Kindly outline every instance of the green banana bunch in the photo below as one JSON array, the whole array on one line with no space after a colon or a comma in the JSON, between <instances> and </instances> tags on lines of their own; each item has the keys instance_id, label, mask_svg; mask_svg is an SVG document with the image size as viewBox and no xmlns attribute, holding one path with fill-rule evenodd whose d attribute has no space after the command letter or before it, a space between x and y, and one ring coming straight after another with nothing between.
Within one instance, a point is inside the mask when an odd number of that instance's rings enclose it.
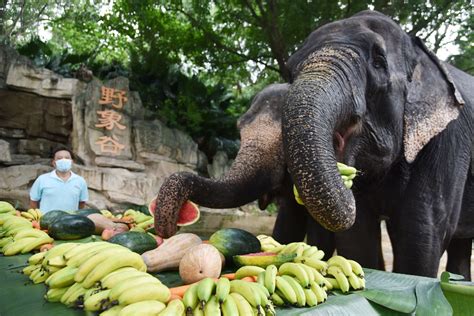
<instances>
[{"instance_id":1,"label":"green banana bunch","mask_svg":"<svg viewBox=\"0 0 474 316\"><path fill-rule=\"evenodd\" d=\"M197 294L198 284L193 284L186 290L183 296L183 301L186 311L186 315L192 314L193 310L197 309L198 308L199 300Z\"/></svg>"},{"instance_id":2,"label":"green banana bunch","mask_svg":"<svg viewBox=\"0 0 474 316\"><path fill-rule=\"evenodd\" d=\"M254 309L260 310L264 307L269 304L266 293L268 293L268 291L265 292L265 287L257 283L252 282L248 282L241 280L232 280L230 283L230 294L235 293L239 294L250 304L251 308L256 308ZM238 307L243 302L237 302L237 299L234 297Z\"/></svg>"},{"instance_id":3,"label":"green banana bunch","mask_svg":"<svg viewBox=\"0 0 474 316\"><path fill-rule=\"evenodd\" d=\"M335 288L340 289L344 293L348 292L351 288L355 290L359 290L365 288L364 272L361 266L357 262L353 260L349 260L341 256L336 255L330 258L327 262L328 266L327 270L327 274L333 276L337 283ZM330 282L334 288L334 281L330 281Z\"/></svg>"},{"instance_id":4,"label":"green banana bunch","mask_svg":"<svg viewBox=\"0 0 474 316\"><path fill-rule=\"evenodd\" d=\"M211 297L214 293L216 287L216 283L213 279L208 277L203 279L197 283L197 296L201 309L204 310L205 306L210 299Z\"/></svg>"},{"instance_id":5,"label":"green banana bunch","mask_svg":"<svg viewBox=\"0 0 474 316\"><path fill-rule=\"evenodd\" d=\"M219 303L222 304L227 298L230 292L230 280L224 277L222 277L217 280L216 285L216 293L215 295Z\"/></svg>"}]
</instances>

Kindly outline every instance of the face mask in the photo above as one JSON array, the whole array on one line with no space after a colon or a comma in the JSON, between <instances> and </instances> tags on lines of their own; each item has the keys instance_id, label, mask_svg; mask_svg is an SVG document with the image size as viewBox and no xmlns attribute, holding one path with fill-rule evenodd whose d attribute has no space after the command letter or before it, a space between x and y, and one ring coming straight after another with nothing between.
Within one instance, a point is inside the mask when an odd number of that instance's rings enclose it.
<instances>
[{"instance_id":1,"label":"face mask","mask_svg":"<svg viewBox=\"0 0 474 316\"><path fill-rule=\"evenodd\" d=\"M66 158L58 160L54 163L56 163L56 170L58 170L60 172L66 172L70 170L72 165L72 160L70 159L64 159Z\"/></svg>"}]
</instances>

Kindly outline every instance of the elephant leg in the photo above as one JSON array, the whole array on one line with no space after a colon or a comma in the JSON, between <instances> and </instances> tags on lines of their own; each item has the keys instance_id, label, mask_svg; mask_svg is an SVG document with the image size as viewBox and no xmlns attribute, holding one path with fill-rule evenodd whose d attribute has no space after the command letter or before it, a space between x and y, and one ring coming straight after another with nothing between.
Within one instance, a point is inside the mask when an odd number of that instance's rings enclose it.
<instances>
[{"instance_id":1,"label":"elephant leg","mask_svg":"<svg viewBox=\"0 0 474 316\"><path fill-rule=\"evenodd\" d=\"M470 270L471 264L472 240L471 238L459 239L455 239L453 238L450 243L447 249L448 258L446 270L453 273L460 274L464 276L466 280L471 280L471 275Z\"/></svg>"},{"instance_id":2,"label":"elephant leg","mask_svg":"<svg viewBox=\"0 0 474 316\"><path fill-rule=\"evenodd\" d=\"M335 242L334 233L324 228L308 214L307 219L307 224L306 228L307 234L307 244L316 246L320 249L324 251L325 255L324 260L328 259L333 255L335 248Z\"/></svg>"},{"instance_id":3,"label":"elephant leg","mask_svg":"<svg viewBox=\"0 0 474 316\"><path fill-rule=\"evenodd\" d=\"M363 267L384 270L384 264L382 256L380 223L376 216L370 212L359 207L359 204L357 207L357 215L354 225L346 231L335 233L336 249L338 254L350 259L352 259L360 263Z\"/></svg>"},{"instance_id":4,"label":"elephant leg","mask_svg":"<svg viewBox=\"0 0 474 316\"><path fill-rule=\"evenodd\" d=\"M305 208L293 202L294 198L291 199L287 198L279 198L278 205L280 205L272 235L274 239L283 244L287 244L291 242L299 241L303 241L306 234L306 228L307 216Z\"/></svg>"}]
</instances>

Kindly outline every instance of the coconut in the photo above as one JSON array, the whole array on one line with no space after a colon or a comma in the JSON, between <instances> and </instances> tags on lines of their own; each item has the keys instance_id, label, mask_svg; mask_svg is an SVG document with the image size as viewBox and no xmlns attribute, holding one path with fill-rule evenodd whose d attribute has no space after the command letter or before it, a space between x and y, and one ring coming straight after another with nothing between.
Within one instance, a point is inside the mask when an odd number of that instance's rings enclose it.
<instances>
[{"instance_id":1,"label":"coconut","mask_svg":"<svg viewBox=\"0 0 474 316\"><path fill-rule=\"evenodd\" d=\"M179 263L179 275L185 284L195 283L207 277L213 278L217 278L221 275L222 264L221 257L218 250L214 246L207 244L201 244L191 248L184 256Z\"/></svg>"}]
</instances>

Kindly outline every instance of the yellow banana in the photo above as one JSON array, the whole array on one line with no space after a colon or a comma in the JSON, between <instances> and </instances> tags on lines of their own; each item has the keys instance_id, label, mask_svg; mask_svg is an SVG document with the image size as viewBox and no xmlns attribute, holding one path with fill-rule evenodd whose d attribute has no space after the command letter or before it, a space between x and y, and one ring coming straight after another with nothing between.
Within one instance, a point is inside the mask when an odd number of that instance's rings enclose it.
<instances>
[{"instance_id":1,"label":"yellow banana","mask_svg":"<svg viewBox=\"0 0 474 316\"><path fill-rule=\"evenodd\" d=\"M100 243L100 244L92 246L85 251L83 252L78 253L71 257L67 260L67 264L68 266L72 266L79 267L90 258L96 254L107 249L114 248L118 246L116 244L108 243Z\"/></svg>"},{"instance_id":2,"label":"yellow banana","mask_svg":"<svg viewBox=\"0 0 474 316\"><path fill-rule=\"evenodd\" d=\"M315 246L310 246L310 247L305 249L302 254L302 257L310 257L318 251L318 248Z\"/></svg>"},{"instance_id":3,"label":"yellow banana","mask_svg":"<svg viewBox=\"0 0 474 316\"><path fill-rule=\"evenodd\" d=\"M70 286L61 298L60 302L66 305L70 305L69 304L70 297L74 295L75 299L76 297L76 292L83 291L85 294L85 291L87 290L83 289L82 284L78 283L74 283L74 284Z\"/></svg>"},{"instance_id":4,"label":"yellow banana","mask_svg":"<svg viewBox=\"0 0 474 316\"><path fill-rule=\"evenodd\" d=\"M338 162L337 163L337 167L340 174L343 175L349 176L357 173L357 169L353 167L345 165L345 164Z\"/></svg>"},{"instance_id":5,"label":"yellow banana","mask_svg":"<svg viewBox=\"0 0 474 316\"><path fill-rule=\"evenodd\" d=\"M43 263L45 265L46 265L48 260L56 256L61 256L67 251L77 246L79 244L75 243L64 243L55 246L49 250L47 252L44 258Z\"/></svg>"},{"instance_id":6,"label":"yellow banana","mask_svg":"<svg viewBox=\"0 0 474 316\"><path fill-rule=\"evenodd\" d=\"M260 296L260 307L264 309L267 312L274 315L273 310L273 306L269 300L270 295L268 291L265 287L264 285L257 283L249 282L249 283ZM257 309L259 308L257 305Z\"/></svg>"},{"instance_id":7,"label":"yellow banana","mask_svg":"<svg viewBox=\"0 0 474 316\"><path fill-rule=\"evenodd\" d=\"M27 253L37 248L42 245L55 242L53 241L55 240L47 235L46 236L40 237L30 243L23 248L21 252L22 254Z\"/></svg>"},{"instance_id":8,"label":"yellow banana","mask_svg":"<svg viewBox=\"0 0 474 316\"><path fill-rule=\"evenodd\" d=\"M296 263L288 262L286 262L279 267L279 274L282 275L286 275L295 276L298 280L298 281L303 287L307 287L309 284L310 279L308 275L303 267Z\"/></svg>"},{"instance_id":9,"label":"yellow banana","mask_svg":"<svg viewBox=\"0 0 474 316\"><path fill-rule=\"evenodd\" d=\"M352 189L351 188L353 185L353 181L351 180L347 180L343 182L345 187L348 189Z\"/></svg>"},{"instance_id":10,"label":"yellow banana","mask_svg":"<svg viewBox=\"0 0 474 316\"><path fill-rule=\"evenodd\" d=\"M362 288L362 286L359 277L358 277L353 273L351 273L347 278L351 287L355 290L358 290Z\"/></svg>"},{"instance_id":11,"label":"yellow banana","mask_svg":"<svg viewBox=\"0 0 474 316\"><path fill-rule=\"evenodd\" d=\"M104 290L99 292L88 297L84 302L84 309L87 311L97 311L101 310L108 301L108 295L110 291L111 290Z\"/></svg>"},{"instance_id":12,"label":"yellow banana","mask_svg":"<svg viewBox=\"0 0 474 316\"><path fill-rule=\"evenodd\" d=\"M319 260L318 260L311 258L305 258L303 262L302 260L302 263L315 269L321 273L324 273L325 275L328 265L326 262Z\"/></svg>"},{"instance_id":13,"label":"yellow banana","mask_svg":"<svg viewBox=\"0 0 474 316\"><path fill-rule=\"evenodd\" d=\"M281 277L287 281L293 289L296 295L297 303L298 307L302 307L306 305L306 298L305 294L301 285L296 279L288 275L282 275Z\"/></svg>"},{"instance_id":14,"label":"yellow banana","mask_svg":"<svg viewBox=\"0 0 474 316\"><path fill-rule=\"evenodd\" d=\"M39 252L29 257L28 262L30 265L34 264L38 264L42 263L43 260L47 252Z\"/></svg>"},{"instance_id":15,"label":"yellow banana","mask_svg":"<svg viewBox=\"0 0 474 316\"><path fill-rule=\"evenodd\" d=\"M107 275L103 278L100 281L100 286L105 289L111 289L119 285L122 281L139 276L148 275L146 274L148 273L139 271L134 268L130 267L126 267L117 270Z\"/></svg>"},{"instance_id":16,"label":"yellow banana","mask_svg":"<svg viewBox=\"0 0 474 316\"><path fill-rule=\"evenodd\" d=\"M340 289L340 287L338 282L335 278L329 277L325 277L325 278L328 282L329 284L330 282L332 289L328 288L328 290L335 289Z\"/></svg>"},{"instance_id":17,"label":"yellow banana","mask_svg":"<svg viewBox=\"0 0 474 316\"><path fill-rule=\"evenodd\" d=\"M124 292L131 288L140 286L144 284L161 284L161 282L156 278L150 275L147 275L143 276L138 276L126 279L119 283L111 289L109 296L111 300L115 300L119 299L120 295Z\"/></svg>"},{"instance_id":18,"label":"yellow banana","mask_svg":"<svg viewBox=\"0 0 474 316\"><path fill-rule=\"evenodd\" d=\"M44 272L44 270L42 266L39 267L31 270L29 275L29 279L33 281L33 279L35 279L38 274Z\"/></svg>"},{"instance_id":19,"label":"yellow banana","mask_svg":"<svg viewBox=\"0 0 474 316\"><path fill-rule=\"evenodd\" d=\"M33 214L32 214L28 212L21 212L20 215L26 219L30 221L36 220L36 219Z\"/></svg>"},{"instance_id":20,"label":"yellow banana","mask_svg":"<svg viewBox=\"0 0 474 316\"><path fill-rule=\"evenodd\" d=\"M41 265L39 264L35 264L33 265L29 265L22 270L22 273L28 276L31 275L32 272L36 270L41 268Z\"/></svg>"},{"instance_id":21,"label":"yellow banana","mask_svg":"<svg viewBox=\"0 0 474 316\"><path fill-rule=\"evenodd\" d=\"M28 238L21 239L17 241L15 241L7 246L6 245L3 249L3 254L6 256L17 255L15 254L21 253L22 250L32 242L36 240L36 237L26 237Z\"/></svg>"},{"instance_id":22,"label":"yellow banana","mask_svg":"<svg viewBox=\"0 0 474 316\"><path fill-rule=\"evenodd\" d=\"M13 242L14 242L14 238L12 237L2 237L0 240L0 247L2 247L2 251L3 253L3 248L9 244Z\"/></svg>"},{"instance_id":23,"label":"yellow banana","mask_svg":"<svg viewBox=\"0 0 474 316\"><path fill-rule=\"evenodd\" d=\"M48 271L45 271L43 268L43 270L36 274L32 279L33 283L36 284L43 283L49 276L50 275Z\"/></svg>"},{"instance_id":24,"label":"yellow banana","mask_svg":"<svg viewBox=\"0 0 474 316\"><path fill-rule=\"evenodd\" d=\"M77 268L73 267L65 267L60 270L50 275L50 276L45 282L45 284L51 288L58 288L67 287L73 284L74 282L74 276L77 270Z\"/></svg>"},{"instance_id":25,"label":"yellow banana","mask_svg":"<svg viewBox=\"0 0 474 316\"><path fill-rule=\"evenodd\" d=\"M224 316L239 316L239 311L234 299L233 297L234 296L228 295L226 299L222 304L221 306L222 314Z\"/></svg>"},{"instance_id":26,"label":"yellow banana","mask_svg":"<svg viewBox=\"0 0 474 316\"><path fill-rule=\"evenodd\" d=\"M35 229L31 228L33 229L27 229L23 230L15 235L15 240L17 240L28 237L43 237L48 236L48 234L41 230Z\"/></svg>"},{"instance_id":27,"label":"yellow banana","mask_svg":"<svg viewBox=\"0 0 474 316\"><path fill-rule=\"evenodd\" d=\"M124 307L122 306L116 305L99 314L99 316L118 316Z\"/></svg>"},{"instance_id":28,"label":"yellow banana","mask_svg":"<svg viewBox=\"0 0 474 316\"><path fill-rule=\"evenodd\" d=\"M312 307L312 306L316 306L318 303L317 298L314 292L310 289L304 288L306 289L303 289L305 296L306 301L306 305Z\"/></svg>"},{"instance_id":29,"label":"yellow banana","mask_svg":"<svg viewBox=\"0 0 474 316\"><path fill-rule=\"evenodd\" d=\"M278 253L282 254L286 254L295 253L298 247L302 244L305 244L302 242L293 242L291 243L286 245L284 249L283 249Z\"/></svg>"},{"instance_id":30,"label":"yellow banana","mask_svg":"<svg viewBox=\"0 0 474 316\"><path fill-rule=\"evenodd\" d=\"M120 305L127 305L146 300L156 300L164 303L168 301L170 297L170 292L169 288L162 284L147 283L142 286L131 288L122 293L119 298L118 301Z\"/></svg>"},{"instance_id":31,"label":"yellow banana","mask_svg":"<svg viewBox=\"0 0 474 316\"><path fill-rule=\"evenodd\" d=\"M253 315L252 307L250 303L246 300L246 298L239 293L235 292L231 292L230 295L233 298L238 310L240 316L241 315Z\"/></svg>"},{"instance_id":32,"label":"yellow banana","mask_svg":"<svg viewBox=\"0 0 474 316\"><path fill-rule=\"evenodd\" d=\"M211 297L204 307L204 314L207 316L220 316L221 314L220 305L215 296L211 296Z\"/></svg>"},{"instance_id":33,"label":"yellow banana","mask_svg":"<svg viewBox=\"0 0 474 316\"><path fill-rule=\"evenodd\" d=\"M111 260L106 260L102 262L93 269L86 277L83 282L83 286L87 288L91 287L94 284L101 279L106 275L120 268L125 267L134 267L139 270L143 271L146 270L146 266L142 258L139 254L129 251L127 252L121 252L119 257L115 258L111 258Z\"/></svg>"},{"instance_id":34,"label":"yellow banana","mask_svg":"<svg viewBox=\"0 0 474 316\"><path fill-rule=\"evenodd\" d=\"M316 283L315 282L311 282L310 285L310 287L311 291L315 294L318 303L321 303L327 300L327 295L326 291Z\"/></svg>"},{"instance_id":35,"label":"yellow banana","mask_svg":"<svg viewBox=\"0 0 474 316\"><path fill-rule=\"evenodd\" d=\"M182 300L178 299L174 299L169 302L168 303L165 309L160 312L158 316L180 316L185 314L185 308L183 303Z\"/></svg>"},{"instance_id":36,"label":"yellow banana","mask_svg":"<svg viewBox=\"0 0 474 316\"><path fill-rule=\"evenodd\" d=\"M302 267L306 272L308 276L310 281L315 280L316 276L315 277L315 272L318 272L315 269L309 266L302 263L294 263Z\"/></svg>"},{"instance_id":37,"label":"yellow banana","mask_svg":"<svg viewBox=\"0 0 474 316\"><path fill-rule=\"evenodd\" d=\"M192 313L192 312L198 305L199 300L197 294L198 284L192 284L186 291L183 296L183 302L186 309L186 313L188 314Z\"/></svg>"},{"instance_id":38,"label":"yellow banana","mask_svg":"<svg viewBox=\"0 0 474 316\"><path fill-rule=\"evenodd\" d=\"M206 303L211 297L213 293L216 286L215 281L211 278L203 278L197 285L197 296L202 308L204 308L204 307Z\"/></svg>"},{"instance_id":39,"label":"yellow banana","mask_svg":"<svg viewBox=\"0 0 474 316\"><path fill-rule=\"evenodd\" d=\"M365 275L365 274L360 264L357 262L353 260L347 259L347 260L351 266L353 272L359 277L364 277Z\"/></svg>"},{"instance_id":40,"label":"yellow banana","mask_svg":"<svg viewBox=\"0 0 474 316\"><path fill-rule=\"evenodd\" d=\"M227 299L228 295L230 292L230 283L229 279L222 277L221 276L216 283L216 293L215 295L219 303L221 304Z\"/></svg>"},{"instance_id":41,"label":"yellow banana","mask_svg":"<svg viewBox=\"0 0 474 316\"><path fill-rule=\"evenodd\" d=\"M114 248L108 248L101 252L96 253L80 265L74 279L77 282L83 282L86 277L95 267L101 263L106 260L115 260L115 258L120 257L122 253L131 251L126 248L122 247L118 248L112 247Z\"/></svg>"},{"instance_id":42,"label":"yellow banana","mask_svg":"<svg viewBox=\"0 0 474 316\"><path fill-rule=\"evenodd\" d=\"M82 254L83 255L87 253L89 249L90 249L99 245L104 245L108 243L106 242L87 242L89 243L78 244L74 247L65 252L64 252L63 256L66 261L68 261L72 257L78 254Z\"/></svg>"},{"instance_id":43,"label":"yellow banana","mask_svg":"<svg viewBox=\"0 0 474 316\"><path fill-rule=\"evenodd\" d=\"M352 267L350 263L349 263L347 259L341 256L336 255L336 256L331 257L327 262L329 266L335 265L340 267L343 273L347 276L351 274L352 272Z\"/></svg>"},{"instance_id":44,"label":"yellow banana","mask_svg":"<svg viewBox=\"0 0 474 316\"><path fill-rule=\"evenodd\" d=\"M204 316L204 312L202 308L199 306L197 306L193 311L191 315L196 316ZM250 313L249 315L251 315Z\"/></svg>"},{"instance_id":45,"label":"yellow banana","mask_svg":"<svg viewBox=\"0 0 474 316\"><path fill-rule=\"evenodd\" d=\"M348 280L346 276L342 271L342 270L339 266L335 265L330 265L327 271L328 273L329 274L334 276L338 283L341 291L345 293L349 291L349 284Z\"/></svg>"},{"instance_id":46,"label":"yellow banana","mask_svg":"<svg viewBox=\"0 0 474 316\"><path fill-rule=\"evenodd\" d=\"M280 307L285 305L285 302L281 296L275 292L271 294L271 299L273 303L277 306L281 306Z\"/></svg>"},{"instance_id":47,"label":"yellow banana","mask_svg":"<svg viewBox=\"0 0 474 316\"><path fill-rule=\"evenodd\" d=\"M46 264L47 266L58 267L62 268L63 267L66 265L66 261L64 260L63 256L57 256L52 258L48 260L47 260Z\"/></svg>"},{"instance_id":48,"label":"yellow banana","mask_svg":"<svg viewBox=\"0 0 474 316\"><path fill-rule=\"evenodd\" d=\"M50 288L44 296L45 299L49 302L59 302L61 298L68 289L68 287L64 287L62 288Z\"/></svg>"},{"instance_id":49,"label":"yellow banana","mask_svg":"<svg viewBox=\"0 0 474 316\"><path fill-rule=\"evenodd\" d=\"M320 250L317 250L314 254L309 257L310 258L316 260L321 260L323 259L325 255L324 251Z\"/></svg>"},{"instance_id":50,"label":"yellow banana","mask_svg":"<svg viewBox=\"0 0 474 316\"><path fill-rule=\"evenodd\" d=\"M237 279L241 279L245 277L252 276L258 276L260 273L265 271L265 269L261 267L256 266L252 266L248 265L249 266L243 266L236 271L235 274L235 278Z\"/></svg>"},{"instance_id":51,"label":"yellow banana","mask_svg":"<svg viewBox=\"0 0 474 316\"><path fill-rule=\"evenodd\" d=\"M284 299L293 305L297 303L297 299L296 294L292 286L281 276L277 276L276 279L276 287L282 294Z\"/></svg>"},{"instance_id":52,"label":"yellow banana","mask_svg":"<svg viewBox=\"0 0 474 316\"><path fill-rule=\"evenodd\" d=\"M274 265L270 265L266 267L265 273L264 284L270 294L273 294L275 290L276 286L276 278L278 271L277 267Z\"/></svg>"},{"instance_id":53,"label":"yellow banana","mask_svg":"<svg viewBox=\"0 0 474 316\"><path fill-rule=\"evenodd\" d=\"M251 282L248 282L240 280L233 280L229 283L231 283L231 287L230 289L231 293L234 292L241 294L250 304L251 306L256 308L261 305L261 297L259 293L255 291L253 287L249 284Z\"/></svg>"}]
</instances>

